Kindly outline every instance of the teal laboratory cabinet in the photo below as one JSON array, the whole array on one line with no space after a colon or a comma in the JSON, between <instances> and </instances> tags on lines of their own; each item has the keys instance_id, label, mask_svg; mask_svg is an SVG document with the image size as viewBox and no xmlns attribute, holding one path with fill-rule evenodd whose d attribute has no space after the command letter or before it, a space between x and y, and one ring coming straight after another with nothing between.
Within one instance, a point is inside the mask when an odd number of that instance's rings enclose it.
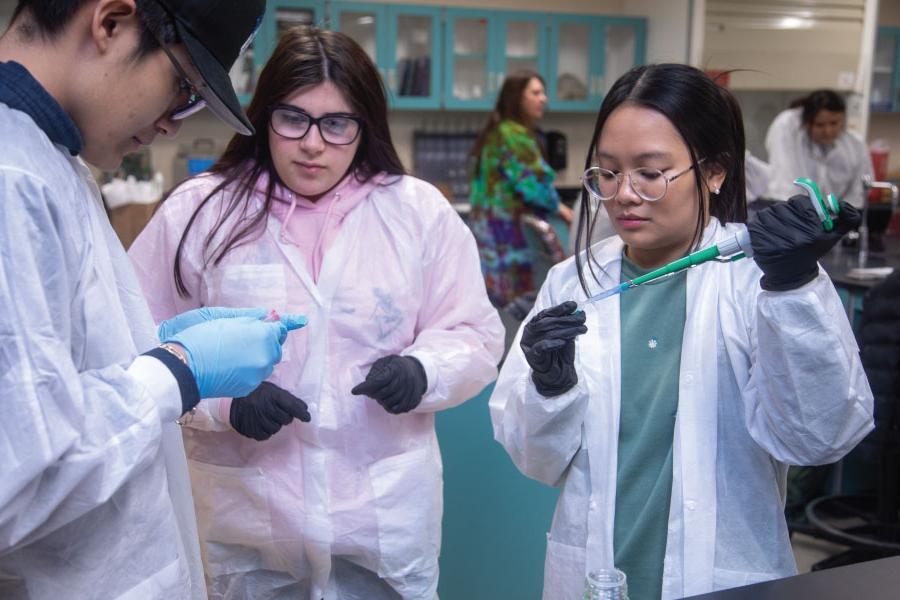
<instances>
[{"instance_id":1,"label":"teal laboratory cabinet","mask_svg":"<svg viewBox=\"0 0 900 600\"><path fill-rule=\"evenodd\" d=\"M542 593L546 540L559 490L525 477L519 472L501 445L494 440L487 401L493 388L491 384L481 394L457 407L436 413L436 427L443 461L444 477L444 510L440 564L439 597L444 600L538 600Z\"/></svg>"},{"instance_id":2,"label":"teal laboratory cabinet","mask_svg":"<svg viewBox=\"0 0 900 600\"><path fill-rule=\"evenodd\" d=\"M274 50L281 32L288 27L303 24L322 25L325 18L325 0L268 0L265 13L256 36L253 41L231 70L230 75L241 104L245 107L250 103L259 74Z\"/></svg>"},{"instance_id":3,"label":"teal laboratory cabinet","mask_svg":"<svg viewBox=\"0 0 900 600\"><path fill-rule=\"evenodd\" d=\"M445 12L446 32L444 48L444 83L443 106L450 109L492 110L506 73L525 68L537 72L546 80L549 49L545 13L534 13L454 8L446 8Z\"/></svg>"},{"instance_id":4,"label":"teal laboratory cabinet","mask_svg":"<svg viewBox=\"0 0 900 600\"><path fill-rule=\"evenodd\" d=\"M550 54L550 74L547 87L548 103L551 110L564 111L597 111L606 93L616 79L633 67L645 63L646 33L646 23L644 18L591 16L566 14L553 16L551 22L550 45L553 50Z\"/></svg>"},{"instance_id":5,"label":"teal laboratory cabinet","mask_svg":"<svg viewBox=\"0 0 900 600\"><path fill-rule=\"evenodd\" d=\"M389 94L389 102L392 108L422 109L439 108L441 99L440 78L441 13L440 7L397 4L353 3L335 2L330 5L330 28L346 33L361 45L373 60L382 76Z\"/></svg>"},{"instance_id":6,"label":"teal laboratory cabinet","mask_svg":"<svg viewBox=\"0 0 900 600\"><path fill-rule=\"evenodd\" d=\"M378 68L387 89L391 109L435 110L439 109L491 111L507 73L524 68L537 72L545 79L551 111L596 111L611 83L628 69L645 61L646 25L645 18L530 12L390 3L313 0L270 0L256 39L230 72L242 104L249 104L259 73L276 46L279 35L287 27L299 24L311 24L347 33L364 48Z\"/></svg>"},{"instance_id":7,"label":"teal laboratory cabinet","mask_svg":"<svg viewBox=\"0 0 900 600\"><path fill-rule=\"evenodd\" d=\"M875 54L873 66L871 95L870 99L872 111L881 112L900 112L900 27L880 27L877 34Z\"/></svg>"}]
</instances>

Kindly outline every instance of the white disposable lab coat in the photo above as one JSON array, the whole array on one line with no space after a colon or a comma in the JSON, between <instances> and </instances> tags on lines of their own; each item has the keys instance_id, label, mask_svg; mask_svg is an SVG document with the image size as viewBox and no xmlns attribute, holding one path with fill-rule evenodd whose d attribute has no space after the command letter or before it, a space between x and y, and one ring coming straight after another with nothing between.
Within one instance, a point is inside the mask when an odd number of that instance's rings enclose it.
<instances>
[{"instance_id":1,"label":"white disposable lab coat","mask_svg":"<svg viewBox=\"0 0 900 600\"><path fill-rule=\"evenodd\" d=\"M0 577L0 597L7 599L77 598L200 599L206 597L183 447L175 420L181 412L180 393L172 373L155 358L136 356L158 344L154 325L128 259L107 220L97 188L87 167L61 146L55 146L27 115L0 104L0 363Z\"/></svg>"},{"instance_id":2,"label":"white disposable lab coat","mask_svg":"<svg viewBox=\"0 0 900 600\"><path fill-rule=\"evenodd\" d=\"M768 129L765 142L770 170L768 187L764 196L782 201L804 191L792 182L799 177L809 178L817 183L823 195L833 192L839 199L862 208L864 191L861 176L873 174L869 153L864 143L854 132L844 131L836 139L832 147L825 148L813 142L802 122L802 108L784 110L777 116Z\"/></svg>"},{"instance_id":3,"label":"white disposable lab coat","mask_svg":"<svg viewBox=\"0 0 900 600\"><path fill-rule=\"evenodd\" d=\"M801 289L785 292L763 292L758 284L761 273L752 259L726 264L711 262L687 271L687 310L680 367L678 407L673 444L673 479L663 576L663 598L678 598L790 575L796 572L783 513L786 466L835 462L872 429L872 397L845 312L831 282L824 273ZM496 436L525 475L562 487L547 544L544 599L565 600L580 597L586 571L612 565L620 388L620 353L619 296L585 306L587 333L578 338L576 354L577 386L558 397L546 398L537 393L517 340L503 367L489 404ZM579 285L573 258L553 267L541 291L534 311L586 296ZM593 293L619 283L622 241L614 236L593 249L603 270ZM704 232L702 248L735 232L736 225L722 226L714 219Z\"/></svg>"},{"instance_id":4,"label":"white disposable lab coat","mask_svg":"<svg viewBox=\"0 0 900 600\"><path fill-rule=\"evenodd\" d=\"M214 197L198 217L185 246L182 273L191 298L179 298L172 283L175 250L190 215L219 179L208 176L189 181L167 200L129 251L157 321L200 305L259 306L308 316L308 326L286 340L283 359L269 379L309 403L312 423L292 422L263 443L240 435L229 427L230 400L204 401L184 431L212 597L351 598L330 560L333 555L376 574L404 599L429 600L436 594L442 508L442 467L434 427L434 412L465 402L493 380L502 350L503 328L487 297L473 236L436 188L412 177L387 178L347 214L334 241L325 254L317 282L310 275L298 248L279 237L280 222L270 216L265 230L251 242L231 250L219 264L202 267L203 241L218 216L222 196ZM410 413L392 416L372 399L349 394L377 358L393 354L412 355L423 364L429 387L420 405ZM263 204L259 194L247 202L251 213ZM213 239L213 248L234 222L229 221ZM373 589L366 600L384 597Z\"/></svg>"}]
</instances>

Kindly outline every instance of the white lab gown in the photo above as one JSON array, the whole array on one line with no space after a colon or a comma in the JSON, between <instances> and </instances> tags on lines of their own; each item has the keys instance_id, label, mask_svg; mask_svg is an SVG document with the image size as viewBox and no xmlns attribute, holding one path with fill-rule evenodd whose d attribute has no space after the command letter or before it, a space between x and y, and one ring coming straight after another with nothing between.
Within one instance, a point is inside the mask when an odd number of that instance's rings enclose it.
<instances>
[{"instance_id":1,"label":"white lab gown","mask_svg":"<svg viewBox=\"0 0 900 600\"><path fill-rule=\"evenodd\" d=\"M673 441L673 477L662 591L663 598L678 598L790 575L796 572L783 513L786 465L824 464L839 459L872 429L872 397L841 302L825 273L796 291L762 292L758 283L761 272L751 259L725 264L711 262L687 271L687 310L680 367L678 408ZM620 385L619 296L585 306L587 331L576 343L577 386L556 398L544 398L537 393L517 340L503 367L489 404L495 433L523 474L562 488L548 539L543 597L547 600L568 600L582 593L586 571L612 564ZM533 311L585 297L577 279L573 258L552 268ZM622 241L614 236L594 248L604 273L592 293L619 283ZM714 218L704 232L703 248L735 231L736 225L721 226Z\"/></svg>"},{"instance_id":2,"label":"white lab gown","mask_svg":"<svg viewBox=\"0 0 900 600\"><path fill-rule=\"evenodd\" d=\"M53 144L28 116L0 103L0 305L0 537L0 596L4 599L114 598L198 600L206 597L184 452L175 421L182 409L175 377L157 359L136 356L158 344L152 320L127 257L107 220L98 190L87 167L64 148Z\"/></svg>"},{"instance_id":3,"label":"white lab gown","mask_svg":"<svg viewBox=\"0 0 900 600\"><path fill-rule=\"evenodd\" d=\"M837 137L833 146L827 149L812 142L802 121L802 109L798 107L781 112L774 120L767 131L765 143L770 168L769 183L765 196L777 200L785 200L804 191L792 183L796 179L802 177L811 179L817 183L823 195L831 193L856 207L862 207L864 190L861 177L873 174L869 153L864 143L854 132L844 131Z\"/></svg>"},{"instance_id":4,"label":"white lab gown","mask_svg":"<svg viewBox=\"0 0 900 600\"><path fill-rule=\"evenodd\" d=\"M214 598L353 598L345 589L354 585L331 567L333 555L379 575L395 591L384 596L372 589L366 600L384 597L429 600L436 594L442 509L442 466L434 428L434 412L463 403L493 380L502 351L503 327L485 292L474 238L436 188L411 176L378 185L346 215L335 240L325 254L318 281L314 282L297 247L279 238L280 222L270 216L265 230L252 242L230 251L218 265L201 266L203 234L211 230L219 209L202 210L185 245L183 273L191 298L178 298L171 281L175 250L189 216L218 180L208 176L189 181L167 200L129 250L157 321L186 309L202 305L259 306L308 316L308 326L288 337L283 358L270 380L308 402L312 423L295 421L262 443L231 431L228 416L230 400L204 401L184 431L211 593ZM420 405L410 413L392 416L372 399L349 394L377 358L393 354L412 355L424 365L429 387ZM263 204L260 194L250 200L250 211ZM222 203L220 195L209 206Z\"/></svg>"}]
</instances>

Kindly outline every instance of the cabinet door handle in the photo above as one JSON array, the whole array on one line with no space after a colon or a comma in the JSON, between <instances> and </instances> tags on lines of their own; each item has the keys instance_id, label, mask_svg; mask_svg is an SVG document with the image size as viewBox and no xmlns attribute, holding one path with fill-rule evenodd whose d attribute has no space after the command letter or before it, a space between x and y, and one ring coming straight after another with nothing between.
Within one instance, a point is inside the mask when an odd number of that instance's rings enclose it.
<instances>
[{"instance_id":1,"label":"cabinet door handle","mask_svg":"<svg viewBox=\"0 0 900 600\"><path fill-rule=\"evenodd\" d=\"M395 93L397 92L396 87L396 68L389 68L387 71L388 86L389 90Z\"/></svg>"}]
</instances>

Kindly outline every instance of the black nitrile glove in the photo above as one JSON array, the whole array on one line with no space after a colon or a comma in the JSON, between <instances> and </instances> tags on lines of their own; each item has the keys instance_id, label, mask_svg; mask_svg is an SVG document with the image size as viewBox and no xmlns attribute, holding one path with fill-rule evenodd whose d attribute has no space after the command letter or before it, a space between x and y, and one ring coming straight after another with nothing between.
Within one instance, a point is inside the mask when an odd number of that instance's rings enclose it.
<instances>
[{"instance_id":1,"label":"black nitrile glove","mask_svg":"<svg viewBox=\"0 0 900 600\"><path fill-rule=\"evenodd\" d=\"M578 381L574 365L576 337L587 332L584 313L580 311L576 313L577 304L571 300L541 311L526 324L521 337L520 344L526 359L532 370L532 379L539 393L547 397L557 396L571 389Z\"/></svg>"},{"instance_id":2,"label":"black nitrile glove","mask_svg":"<svg viewBox=\"0 0 900 600\"><path fill-rule=\"evenodd\" d=\"M246 397L233 398L230 409L230 424L239 434L261 441L266 440L295 418L308 423L311 419L306 403L285 390L265 380Z\"/></svg>"},{"instance_id":3,"label":"black nitrile glove","mask_svg":"<svg viewBox=\"0 0 900 600\"><path fill-rule=\"evenodd\" d=\"M830 232L826 231L808 195L796 195L785 201L758 212L757 219L747 225L754 254L753 258L763 272L761 287L769 291L783 291L795 289L815 279L818 273L817 260L825 254L849 231L857 227L861 220L859 211L848 203L841 201L839 215L834 220L834 229Z\"/></svg>"},{"instance_id":4,"label":"black nitrile glove","mask_svg":"<svg viewBox=\"0 0 900 600\"><path fill-rule=\"evenodd\" d=\"M410 356L391 355L375 361L366 377L365 381L355 386L350 392L355 395L364 395L376 400L390 414L399 414L411 411L418 406L427 389L427 377L423 366L418 360Z\"/></svg>"}]
</instances>

